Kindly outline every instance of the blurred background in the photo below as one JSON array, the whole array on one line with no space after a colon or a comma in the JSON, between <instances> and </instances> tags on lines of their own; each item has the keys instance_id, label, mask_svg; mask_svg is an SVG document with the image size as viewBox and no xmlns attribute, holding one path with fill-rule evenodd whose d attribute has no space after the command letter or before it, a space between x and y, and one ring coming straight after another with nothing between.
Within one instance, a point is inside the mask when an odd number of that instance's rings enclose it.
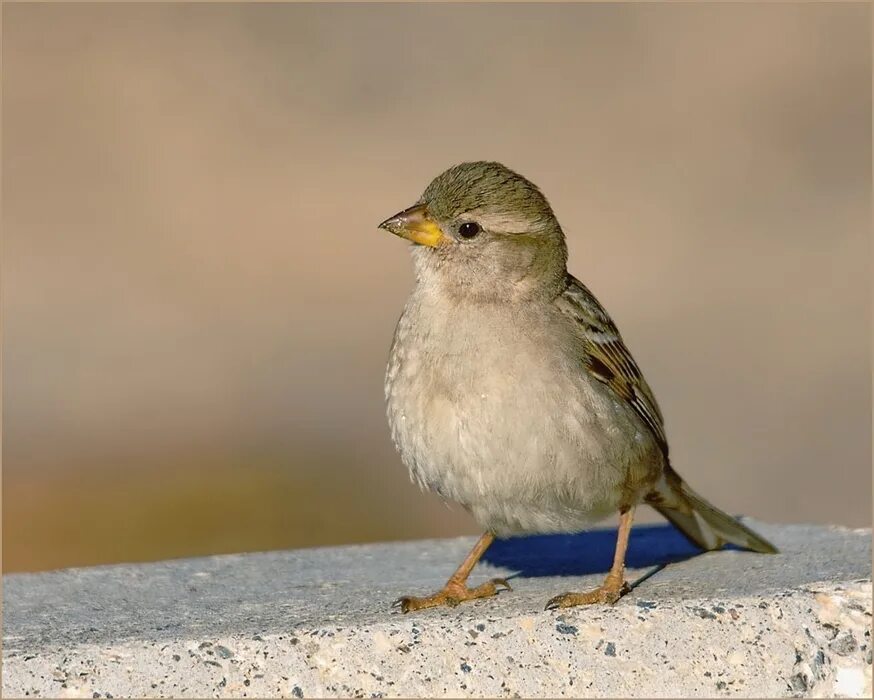
<instances>
[{"instance_id":1,"label":"blurred background","mask_svg":"<svg viewBox=\"0 0 874 700\"><path fill-rule=\"evenodd\" d=\"M588 284L614 316L665 410L675 465L693 486L725 509L773 521L869 525L871 512L870 298L871 90L870 8L865 4L300 5L113 5L5 4L3 11L3 567L13 571L241 551L475 533L476 526L463 511L413 487L390 442L384 416L383 371L393 328L412 283L407 244L375 228L379 221L414 202L432 177L459 160L497 159L531 178L547 193L569 238L570 270Z\"/></svg>"}]
</instances>

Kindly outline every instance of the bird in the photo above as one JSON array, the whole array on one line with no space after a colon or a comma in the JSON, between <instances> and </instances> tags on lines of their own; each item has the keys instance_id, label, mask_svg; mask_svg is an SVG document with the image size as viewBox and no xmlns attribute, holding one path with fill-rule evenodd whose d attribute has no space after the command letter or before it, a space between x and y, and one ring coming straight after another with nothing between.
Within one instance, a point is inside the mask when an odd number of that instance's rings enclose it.
<instances>
[{"instance_id":1,"label":"bird","mask_svg":"<svg viewBox=\"0 0 874 700\"><path fill-rule=\"evenodd\" d=\"M468 576L495 538L527 534L579 532L610 515L620 515L613 563L602 584L593 590L563 593L548 600L547 610L590 604L613 605L630 589L625 579L625 556L636 506L649 503L702 550L716 550L728 543L756 552L776 553L771 543L694 492L671 465L663 416L653 392L611 318L594 294L567 270L568 253L564 233L543 191L525 177L496 161L471 161L454 165L433 179L415 204L380 223L378 227L409 241L415 280L392 338L384 384L387 416L392 440L414 483L469 511L484 533L440 591L424 596L405 596L394 602L403 613L490 597L511 586L501 578L470 587Z\"/></svg>"}]
</instances>

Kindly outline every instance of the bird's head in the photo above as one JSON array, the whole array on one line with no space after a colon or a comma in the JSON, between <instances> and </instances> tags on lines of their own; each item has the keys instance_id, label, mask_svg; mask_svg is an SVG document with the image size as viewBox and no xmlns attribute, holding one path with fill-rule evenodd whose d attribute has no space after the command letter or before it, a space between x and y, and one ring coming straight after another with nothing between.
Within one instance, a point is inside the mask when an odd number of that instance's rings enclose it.
<instances>
[{"instance_id":1,"label":"bird's head","mask_svg":"<svg viewBox=\"0 0 874 700\"><path fill-rule=\"evenodd\" d=\"M565 278L567 253L563 233L546 198L532 182L499 163L479 161L459 164L443 172L430 183L417 203L383 222L378 226L414 243L413 254L419 283L436 287L445 294L487 301L506 301L553 293Z\"/></svg>"}]
</instances>

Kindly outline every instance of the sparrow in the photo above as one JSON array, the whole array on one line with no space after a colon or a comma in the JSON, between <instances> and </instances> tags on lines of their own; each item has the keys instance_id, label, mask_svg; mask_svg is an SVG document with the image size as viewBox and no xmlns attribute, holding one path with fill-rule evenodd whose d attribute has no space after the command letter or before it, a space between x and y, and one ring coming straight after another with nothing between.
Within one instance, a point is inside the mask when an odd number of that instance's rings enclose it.
<instances>
[{"instance_id":1,"label":"sparrow","mask_svg":"<svg viewBox=\"0 0 874 700\"><path fill-rule=\"evenodd\" d=\"M772 544L692 490L671 466L663 416L652 391L606 310L584 284L568 273L565 235L545 196L531 181L499 163L479 161L457 164L436 177L415 204L381 223L379 227L410 241L416 281L394 332L385 377L387 417L393 441L414 483L464 507L485 531L470 553L440 591L421 597L406 596L395 602L405 612L489 597L510 586L500 578L470 588L467 583L472 569L495 538L521 534L577 532L614 513L620 514L613 565L602 584L593 591L563 593L547 602L547 610L594 603L613 604L629 589L624 577L625 555L636 505L645 502L656 509L702 550L715 550L728 543L756 552L775 553Z\"/></svg>"}]
</instances>

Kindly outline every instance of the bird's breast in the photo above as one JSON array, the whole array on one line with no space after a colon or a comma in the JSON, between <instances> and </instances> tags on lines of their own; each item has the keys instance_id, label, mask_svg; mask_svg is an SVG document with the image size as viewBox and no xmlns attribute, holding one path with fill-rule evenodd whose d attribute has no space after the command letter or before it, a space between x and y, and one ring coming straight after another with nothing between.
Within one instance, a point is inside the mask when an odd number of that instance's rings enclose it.
<instances>
[{"instance_id":1,"label":"bird's breast","mask_svg":"<svg viewBox=\"0 0 874 700\"><path fill-rule=\"evenodd\" d=\"M640 460L641 447L627 438L634 433L623 423L619 403L585 372L574 341L554 319L530 309L472 310L438 310L409 303L398 325L389 360L386 378L387 413L394 441L415 482L469 508L485 524L499 530L541 531L568 529L567 522L579 524L579 517L600 516L615 506L615 498L627 464Z\"/></svg>"}]
</instances>

